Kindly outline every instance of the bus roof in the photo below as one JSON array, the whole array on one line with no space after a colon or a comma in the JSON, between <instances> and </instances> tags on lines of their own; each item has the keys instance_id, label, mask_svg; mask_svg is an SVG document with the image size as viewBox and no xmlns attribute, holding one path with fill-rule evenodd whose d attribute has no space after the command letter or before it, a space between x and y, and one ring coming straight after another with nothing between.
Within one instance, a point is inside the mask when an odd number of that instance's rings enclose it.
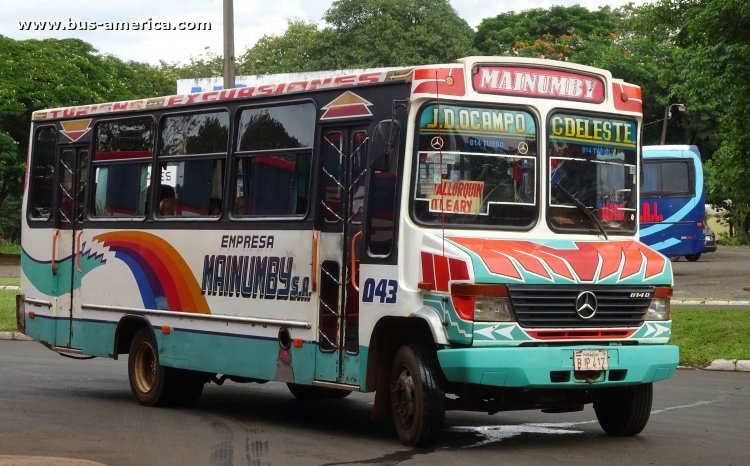
<instances>
[{"instance_id":1,"label":"bus roof","mask_svg":"<svg viewBox=\"0 0 750 466\"><path fill-rule=\"evenodd\" d=\"M697 146L693 145L652 145L650 146L643 146L642 151L644 158L693 158L701 161L701 155Z\"/></svg>"},{"instance_id":2,"label":"bus roof","mask_svg":"<svg viewBox=\"0 0 750 466\"><path fill-rule=\"evenodd\" d=\"M640 114L642 110L641 87L612 78L610 71L582 65L550 60L492 56L488 57L475 56L462 58L451 64L435 64L396 68L383 68L306 73L290 73L258 77L246 86L195 93L40 110L32 113L32 122L79 118L89 116L134 111L154 110L202 103L206 104L335 89L346 89L392 82L411 83L411 97L424 96L466 97L468 90L480 93L524 97L556 98L595 104L606 103L618 110Z\"/></svg>"}]
</instances>

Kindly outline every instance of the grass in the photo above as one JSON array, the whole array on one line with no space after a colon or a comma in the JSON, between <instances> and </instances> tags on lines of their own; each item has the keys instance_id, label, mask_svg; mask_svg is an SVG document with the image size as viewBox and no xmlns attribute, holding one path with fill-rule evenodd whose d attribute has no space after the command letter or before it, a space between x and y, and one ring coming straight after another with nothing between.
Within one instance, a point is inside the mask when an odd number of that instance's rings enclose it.
<instances>
[{"instance_id":1,"label":"grass","mask_svg":"<svg viewBox=\"0 0 750 466\"><path fill-rule=\"evenodd\" d=\"M750 309L717 309L695 308L676 308L672 310L673 328L673 334L670 342L680 347L680 360L681 364L692 367L704 367L708 365L715 359L741 359L750 360Z\"/></svg>"},{"instance_id":2,"label":"grass","mask_svg":"<svg viewBox=\"0 0 750 466\"><path fill-rule=\"evenodd\" d=\"M16 255L20 255L21 249L20 244L17 243L0 241L0 254Z\"/></svg>"},{"instance_id":3,"label":"grass","mask_svg":"<svg viewBox=\"0 0 750 466\"><path fill-rule=\"evenodd\" d=\"M680 365L692 367L705 367L716 359L739 359L750 360L750 309L673 308L672 312L673 332L670 343L680 346ZM0 331L16 331L15 308L15 290L0 290Z\"/></svg>"},{"instance_id":4,"label":"grass","mask_svg":"<svg viewBox=\"0 0 750 466\"><path fill-rule=\"evenodd\" d=\"M0 290L0 331L16 331L15 303L17 291L15 290Z\"/></svg>"},{"instance_id":5,"label":"grass","mask_svg":"<svg viewBox=\"0 0 750 466\"><path fill-rule=\"evenodd\" d=\"M0 286L19 286L20 282L20 278L16 277L0 277Z\"/></svg>"}]
</instances>

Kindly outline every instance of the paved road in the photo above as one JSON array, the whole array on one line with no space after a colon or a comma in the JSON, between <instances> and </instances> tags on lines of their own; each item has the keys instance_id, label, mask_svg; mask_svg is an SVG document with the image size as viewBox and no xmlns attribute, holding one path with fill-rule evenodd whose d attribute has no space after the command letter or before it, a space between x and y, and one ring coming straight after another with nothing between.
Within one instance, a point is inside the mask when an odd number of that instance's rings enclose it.
<instances>
[{"instance_id":1,"label":"paved road","mask_svg":"<svg viewBox=\"0 0 750 466\"><path fill-rule=\"evenodd\" d=\"M716 299L749 301L750 293L742 288L750 285L750 248L740 247L719 246L716 252L702 254L700 259L696 262L689 262L682 258L672 263L675 283L675 298L684 300L691 299Z\"/></svg>"},{"instance_id":2,"label":"paved road","mask_svg":"<svg viewBox=\"0 0 750 466\"><path fill-rule=\"evenodd\" d=\"M0 341L0 367L4 368L0 384L0 464L21 464L4 458L19 456L50 456L81 459L111 465L250 465L255 466L290 465L476 465L499 464L530 465L571 464L580 465L627 465L640 464L679 465L750 465L747 416L750 411L750 374L680 370L673 379L656 384L651 422L640 436L633 438L611 438L603 435L589 407L581 413L549 414L534 412L514 412L489 415L478 413L449 412L443 437L433 450L413 450L400 445L388 425L368 422L372 398L370 394L355 394L346 399L309 404L297 401L278 383L240 385L228 383L221 387L209 386L197 407L189 410L147 408L134 403L129 390L125 360L74 361L57 355L36 343Z\"/></svg>"}]
</instances>

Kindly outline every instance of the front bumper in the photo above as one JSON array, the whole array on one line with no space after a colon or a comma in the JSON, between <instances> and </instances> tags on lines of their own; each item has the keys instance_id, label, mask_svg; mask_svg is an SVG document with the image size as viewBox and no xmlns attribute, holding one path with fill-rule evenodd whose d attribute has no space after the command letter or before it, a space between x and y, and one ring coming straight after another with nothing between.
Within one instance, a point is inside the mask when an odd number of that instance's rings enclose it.
<instances>
[{"instance_id":1,"label":"front bumper","mask_svg":"<svg viewBox=\"0 0 750 466\"><path fill-rule=\"evenodd\" d=\"M591 388L595 386L612 386L648 383L669 378L675 373L679 359L679 348L674 345L644 345L632 346L579 345L573 346L523 347L477 347L439 350L437 354L440 365L447 380L456 383L468 383L490 386L524 388ZM606 349L608 353L609 369L583 378L573 370L573 353L574 349Z\"/></svg>"}]
</instances>

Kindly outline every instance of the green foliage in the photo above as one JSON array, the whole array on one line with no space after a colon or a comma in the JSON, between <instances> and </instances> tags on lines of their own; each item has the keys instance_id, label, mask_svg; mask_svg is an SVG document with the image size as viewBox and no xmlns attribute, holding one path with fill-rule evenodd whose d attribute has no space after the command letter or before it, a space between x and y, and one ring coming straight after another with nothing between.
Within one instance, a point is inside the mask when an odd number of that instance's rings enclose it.
<instances>
[{"instance_id":1,"label":"green foliage","mask_svg":"<svg viewBox=\"0 0 750 466\"><path fill-rule=\"evenodd\" d=\"M680 68L674 79L675 93L684 96L688 109L688 115L703 147L709 146L712 157L706 166L709 177L708 189L709 197L715 204L730 198L727 205L733 225L732 232L744 243L750 241L750 185L747 181L750 173L750 121L747 117L745 100L750 93L750 4L744 0L662 0L656 10L658 17L676 31L675 44L680 50Z\"/></svg>"},{"instance_id":2,"label":"green foliage","mask_svg":"<svg viewBox=\"0 0 750 466\"><path fill-rule=\"evenodd\" d=\"M102 56L88 43L75 39L15 40L0 36L0 98L0 216L0 236L8 239L17 240L20 234L20 200L28 142L29 122L33 111L42 109L147 97L174 93L175 83L173 75L147 64L132 62L124 62L112 56Z\"/></svg>"},{"instance_id":3,"label":"green foliage","mask_svg":"<svg viewBox=\"0 0 750 466\"><path fill-rule=\"evenodd\" d=\"M0 331L9 332L14 332L17 330L15 310L15 297L18 293L18 291L10 290L0 290Z\"/></svg>"},{"instance_id":4,"label":"green foliage","mask_svg":"<svg viewBox=\"0 0 750 466\"><path fill-rule=\"evenodd\" d=\"M488 55L516 55L540 58L561 59L569 59L584 46L588 40L598 40L610 38L618 33L621 21L620 13L605 6L597 11L591 11L579 5L570 7L554 6L547 10L539 8L518 12L503 13L493 18L484 19L478 27L474 42L480 53Z\"/></svg>"},{"instance_id":5,"label":"green foliage","mask_svg":"<svg viewBox=\"0 0 750 466\"><path fill-rule=\"evenodd\" d=\"M326 53L325 45L327 41L325 37L328 33L319 30L315 24L302 21L290 21L286 32L280 36L273 36L265 35L238 60L238 69L244 74L256 74L317 71L323 69Z\"/></svg>"},{"instance_id":6,"label":"green foliage","mask_svg":"<svg viewBox=\"0 0 750 466\"><path fill-rule=\"evenodd\" d=\"M334 2L323 18L328 26L321 30L314 24L298 21L291 22L286 32L280 36L265 36L240 58L238 69L255 74L354 68L365 68L451 62L461 57L475 54L472 45L473 32L467 22L459 17L447 0L339 0Z\"/></svg>"},{"instance_id":7,"label":"green foliage","mask_svg":"<svg viewBox=\"0 0 750 466\"><path fill-rule=\"evenodd\" d=\"M190 62L186 64L176 63L161 61L160 66L157 72L163 74L168 77L174 89L174 84L177 79L188 79L203 78L217 76L223 76L223 56L217 54L207 49L205 52L197 57L191 57ZM165 95L163 94L154 94L157 95Z\"/></svg>"}]
</instances>

